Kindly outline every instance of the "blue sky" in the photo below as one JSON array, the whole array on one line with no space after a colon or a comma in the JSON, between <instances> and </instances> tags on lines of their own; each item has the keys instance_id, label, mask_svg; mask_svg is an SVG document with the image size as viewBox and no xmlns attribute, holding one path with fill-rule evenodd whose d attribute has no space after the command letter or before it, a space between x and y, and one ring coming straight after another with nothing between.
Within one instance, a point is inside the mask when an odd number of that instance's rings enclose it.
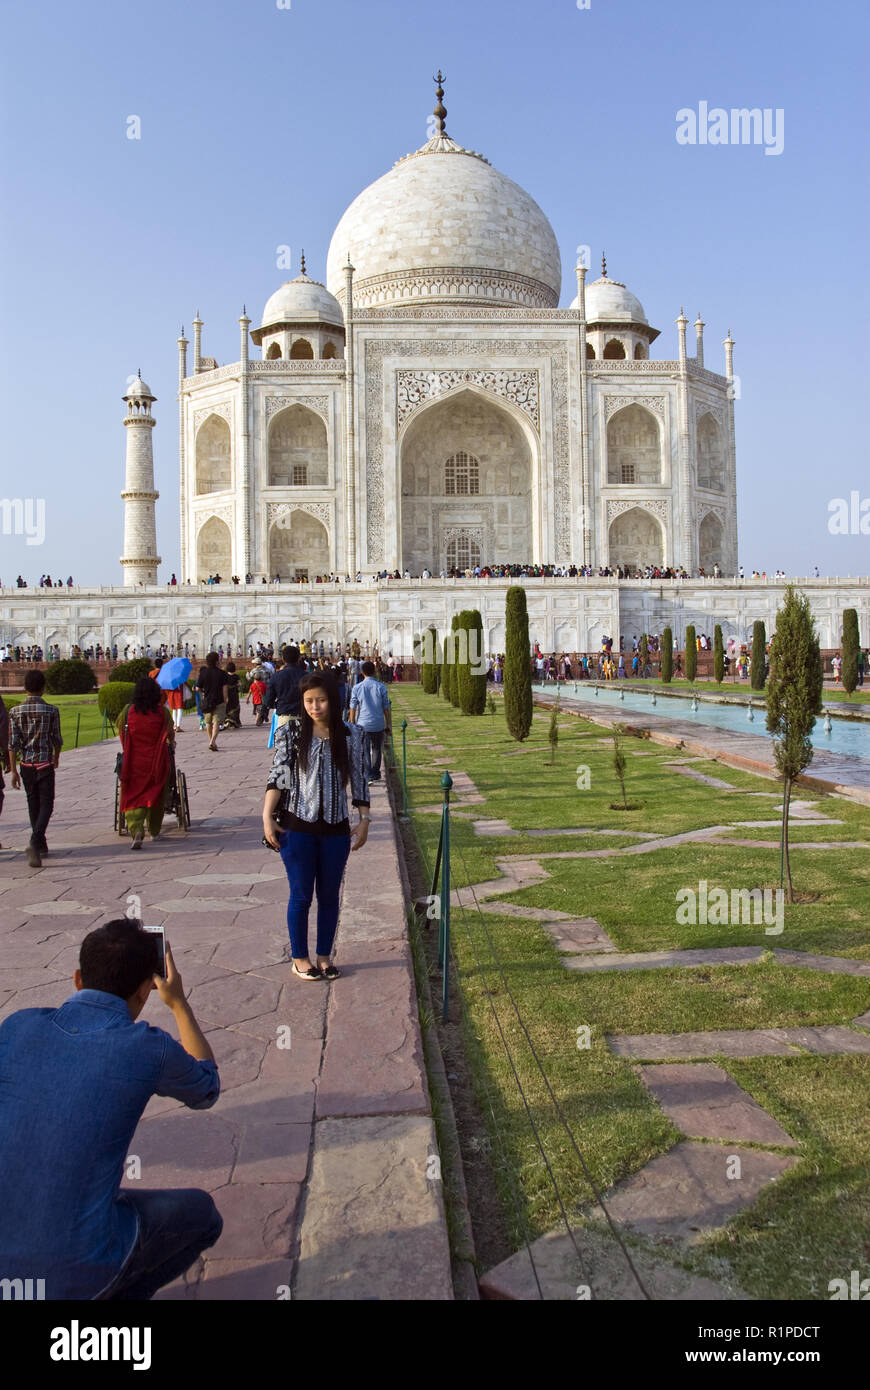
<instances>
[{"instance_id":1,"label":"blue sky","mask_svg":"<svg viewBox=\"0 0 870 1390\"><path fill-rule=\"evenodd\" d=\"M0 579L72 573L79 582L121 583L124 382L139 366L157 396L155 444L161 577L178 568L176 338L198 307L205 322L204 351L224 363L238 360L238 317L245 302L253 321L287 273L276 268L276 247L305 248L309 273L323 280L330 236L347 204L400 156L424 143L438 66L446 73L447 130L530 191L551 219L563 255L563 307L574 297L576 246L590 244L594 279L603 247L611 276L628 283L661 333L652 355L675 357L678 308L706 320L707 365L722 371L722 339L731 327L742 394L736 406L741 557L746 570L870 574L870 537L828 533L829 500L870 491L866 438L868 154L866 106L869 10L861 1L698 4L696 0L593 0L585 11L572 0L449 0L412 6L393 0L245 0L155 0L142 4L3 4L0 67L0 382L0 495L46 498L46 543L0 535ZM761 146L678 145L676 112L708 106L783 109L783 153L768 157ZM125 138L130 115L141 117L142 139Z\"/></svg>"}]
</instances>

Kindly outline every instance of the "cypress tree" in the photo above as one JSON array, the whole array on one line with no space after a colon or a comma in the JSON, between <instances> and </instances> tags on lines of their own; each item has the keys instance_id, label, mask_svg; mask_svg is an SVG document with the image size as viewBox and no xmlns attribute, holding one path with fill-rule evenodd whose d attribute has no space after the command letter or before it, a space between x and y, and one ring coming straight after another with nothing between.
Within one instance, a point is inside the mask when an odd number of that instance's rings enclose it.
<instances>
[{"instance_id":1,"label":"cypress tree","mask_svg":"<svg viewBox=\"0 0 870 1390\"><path fill-rule=\"evenodd\" d=\"M512 737L519 742L528 737L532 723L532 698L527 604L525 590L520 586L509 586L506 596L506 623L504 681L504 703L507 726Z\"/></svg>"},{"instance_id":2,"label":"cypress tree","mask_svg":"<svg viewBox=\"0 0 870 1390\"><path fill-rule=\"evenodd\" d=\"M753 627L753 634L751 654L751 662L750 683L752 690L764 690L765 680L766 654L766 633L763 621L755 621Z\"/></svg>"},{"instance_id":3,"label":"cypress tree","mask_svg":"<svg viewBox=\"0 0 870 1390\"><path fill-rule=\"evenodd\" d=\"M694 625L688 625L686 629L685 670L685 675L688 682L693 683L695 679L697 668L697 642L695 629Z\"/></svg>"},{"instance_id":4,"label":"cypress tree","mask_svg":"<svg viewBox=\"0 0 870 1390\"><path fill-rule=\"evenodd\" d=\"M648 638L646 633L642 633L639 644L639 672L641 677L645 676L649 661L649 655Z\"/></svg>"},{"instance_id":5,"label":"cypress tree","mask_svg":"<svg viewBox=\"0 0 870 1390\"><path fill-rule=\"evenodd\" d=\"M842 660L841 675L842 686L850 697L858 684L859 628L857 609L845 609L843 614L842 645L841 656Z\"/></svg>"},{"instance_id":6,"label":"cypress tree","mask_svg":"<svg viewBox=\"0 0 870 1390\"><path fill-rule=\"evenodd\" d=\"M486 704L486 679L484 666L484 674L477 674L479 667L483 665L483 621L479 610L464 610L459 616L460 627L465 634L463 658L458 668L460 705L463 713L474 715L483 714Z\"/></svg>"},{"instance_id":7,"label":"cypress tree","mask_svg":"<svg viewBox=\"0 0 870 1390\"><path fill-rule=\"evenodd\" d=\"M449 632L445 634L441 666L440 692L445 701L450 701L450 665L452 658L452 634Z\"/></svg>"},{"instance_id":8,"label":"cypress tree","mask_svg":"<svg viewBox=\"0 0 870 1390\"><path fill-rule=\"evenodd\" d=\"M724 649L721 625L716 624L714 630L714 678L717 684L721 685L724 678L725 669L724 658Z\"/></svg>"},{"instance_id":9,"label":"cypress tree","mask_svg":"<svg viewBox=\"0 0 870 1390\"><path fill-rule=\"evenodd\" d=\"M821 713L823 680L819 642L808 598L788 585L785 592L783 607L779 610L771 650L771 670L767 693L767 729L774 737L774 754L776 765L784 781L782 836L782 855L787 878L789 903L794 901L789 855L788 824L790 796L793 783L811 762L814 750L810 737L817 715Z\"/></svg>"},{"instance_id":10,"label":"cypress tree","mask_svg":"<svg viewBox=\"0 0 870 1390\"><path fill-rule=\"evenodd\" d=\"M670 627L666 627L662 635L661 658L661 679L663 683L670 683L673 675L673 635Z\"/></svg>"},{"instance_id":11,"label":"cypress tree","mask_svg":"<svg viewBox=\"0 0 870 1390\"><path fill-rule=\"evenodd\" d=\"M451 646L450 650L451 658L448 668L449 700L455 708L459 708L459 643L456 635L459 628L459 615L454 615L451 621Z\"/></svg>"},{"instance_id":12,"label":"cypress tree","mask_svg":"<svg viewBox=\"0 0 870 1390\"><path fill-rule=\"evenodd\" d=\"M439 673L438 654L439 649L437 631L433 626L426 630L421 640L421 683L424 693L436 694L438 689L438 677Z\"/></svg>"}]
</instances>

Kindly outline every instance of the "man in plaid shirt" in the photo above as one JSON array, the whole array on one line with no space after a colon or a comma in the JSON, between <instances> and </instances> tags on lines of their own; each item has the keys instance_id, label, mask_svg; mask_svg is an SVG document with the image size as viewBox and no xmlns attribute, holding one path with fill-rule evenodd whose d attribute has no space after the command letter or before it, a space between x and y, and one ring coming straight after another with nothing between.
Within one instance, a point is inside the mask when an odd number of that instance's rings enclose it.
<instances>
[{"instance_id":1,"label":"man in plaid shirt","mask_svg":"<svg viewBox=\"0 0 870 1390\"><path fill-rule=\"evenodd\" d=\"M42 697L45 684L44 674L36 669L25 675L26 700L10 711L11 733L10 747L12 787L19 790L23 779L32 833L26 852L30 867L41 867L43 855L48 853L45 832L53 810L55 790L55 771L58 765L62 741L58 708L47 704Z\"/></svg>"}]
</instances>

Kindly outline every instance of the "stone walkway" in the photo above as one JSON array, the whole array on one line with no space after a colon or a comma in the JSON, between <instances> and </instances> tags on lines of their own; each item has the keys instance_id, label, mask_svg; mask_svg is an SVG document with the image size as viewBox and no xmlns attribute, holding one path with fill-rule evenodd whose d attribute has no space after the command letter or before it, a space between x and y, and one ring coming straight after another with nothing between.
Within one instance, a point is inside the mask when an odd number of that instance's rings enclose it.
<instances>
[{"instance_id":1,"label":"stone walkway","mask_svg":"<svg viewBox=\"0 0 870 1390\"><path fill-rule=\"evenodd\" d=\"M129 839L112 833L114 742L62 754L56 808L47 836L52 850L42 870L31 870L24 859L26 812L23 794L6 791L0 854L0 1018L21 1007L59 1005L70 994L80 941L90 928L130 910L150 924L164 924L191 1003L218 1059L223 1093L214 1109L199 1113L158 1097L149 1104L129 1148L142 1170L129 1186L202 1186L212 1192L225 1221L223 1235L206 1257L158 1298L255 1299L311 1299L450 1300L453 1290L436 1139L422 1057L414 981L391 817L384 787L373 787L370 842L347 865L336 955L344 975L331 985L294 980L286 956L286 878L280 858L260 845L262 796L269 760L264 729L222 734L219 755L207 757L205 740L189 717L179 740L179 764L188 777L193 828L186 837L169 821L166 837L131 855ZM174 1033L173 1019L154 993L142 1017Z\"/></svg>"}]
</instances>

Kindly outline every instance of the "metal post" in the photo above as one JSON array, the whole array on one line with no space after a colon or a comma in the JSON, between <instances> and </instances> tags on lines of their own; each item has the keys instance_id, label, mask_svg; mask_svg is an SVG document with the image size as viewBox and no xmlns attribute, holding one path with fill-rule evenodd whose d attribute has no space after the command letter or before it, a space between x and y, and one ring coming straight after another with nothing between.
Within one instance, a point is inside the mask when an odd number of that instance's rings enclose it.
<instances>
[{"instance_id":1,"label":"metal post","mask_svg":"<svg viewBox=\"0 0 870 1390\"><path fill-rule=\"evenodd\" d=\"M402 820L408 820L407 785L406 735L407 719L403 718L401 726L402 731L403 749L403 768L402 775L403 797L403 809Z\"/></svg>"},{"instance_id":2,"label":"metal post","mask_svg":"<svg viewBox=\"0 0 870 1390\"><path fill-rule=\"evenodd\" d=\"M449 814L449 797L452 780L446 769L442 776L441 783L444 798L442 814L442 871L441 884L439 957L442 970L442 1021L446 1022L448 1017L449 967L450 891Z\"/></svg>"},{"instance_id":3,"label":"metal post","mask_svg":"<svg viewBox=\"0 0 870 1390\"><path fill-rule=\"evenodd\" d=\"M79 741L79 734L81 719L81 711L77 711L77 718L74 747L78 749Z\"/></svg>"}]
</instances>

